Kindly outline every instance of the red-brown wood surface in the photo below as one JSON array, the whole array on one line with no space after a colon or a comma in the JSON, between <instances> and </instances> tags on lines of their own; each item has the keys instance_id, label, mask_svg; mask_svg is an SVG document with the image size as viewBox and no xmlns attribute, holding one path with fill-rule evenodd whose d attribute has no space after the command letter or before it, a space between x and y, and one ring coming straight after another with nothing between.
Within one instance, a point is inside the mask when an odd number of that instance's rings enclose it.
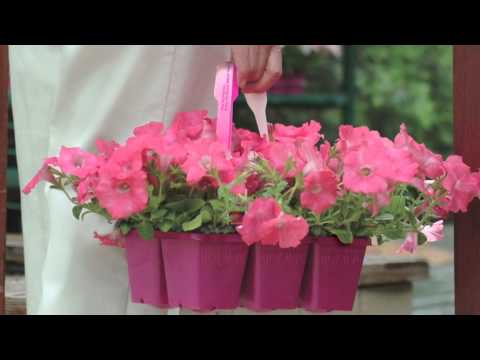
<instances>
[{"instance_id":1,"label":"red-brown wood surface","mask_svg":"<svg viewBox=\"0 0 480 360\"><path fill-rule=\"evenodd\" d=\"M0 315L5 314L5 260L6 238L6 178L8 138L8 100L7 96L8 90L8 45L0 45Z\"/></svg>"},{"instance_id":2,"label":"red-brown wood surface","mask_svg":"<svg viewBox=\"0 0 480 360\"><path fill-rule=\"evenodd\" d=\"M454 49L454 108L455 152L464 157L465 162L475 170L480 169L480 45L456 45ZM459 214L455 219L455 292L456 314L461 315L480 315L480 201L475 200L467 214Z\"/></svg>"}]
</instances>

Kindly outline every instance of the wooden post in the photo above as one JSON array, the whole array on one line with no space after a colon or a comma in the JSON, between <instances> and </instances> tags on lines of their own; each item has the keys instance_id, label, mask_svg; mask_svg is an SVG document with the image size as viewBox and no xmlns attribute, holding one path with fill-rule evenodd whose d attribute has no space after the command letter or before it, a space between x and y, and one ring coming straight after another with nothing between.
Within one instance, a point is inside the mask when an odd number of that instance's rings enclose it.
<instances>
[{"instance_id":1,"label":"wooden post","mask_svg":"<svg viewBox=\"0 0 480 360\"><path fill-rule=\"evenodd\" d=\"M0 45L0 315L5 314L5 264L6 242L6 174L7 164L8 132L8 88L9 84L8 67L8 45Z\"/></svg>"},{"instance_id":2,"label":"wooden post","mask_svg":"<svg viewBox=\"0 0 480 360\"><path fill-rule=\"evenodd\" d=\"M476 171L480 166L480 45L455 45L454 50L454 128L455 152L463 157L465 162ZM460 214L455 217L455 299L457 315L480 315L480 201L475 200L467 214Z\"/></svg>"}]
</instances>

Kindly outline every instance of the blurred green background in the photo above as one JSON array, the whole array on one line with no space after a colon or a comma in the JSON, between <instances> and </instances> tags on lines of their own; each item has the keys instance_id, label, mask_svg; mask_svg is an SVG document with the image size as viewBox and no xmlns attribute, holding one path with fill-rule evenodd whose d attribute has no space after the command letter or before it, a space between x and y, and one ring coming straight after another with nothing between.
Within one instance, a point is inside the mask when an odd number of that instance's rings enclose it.
<instances>
[{"instance_id":1,"label":"blurred green background","mask_svg":"<svg viewBox=\"0 0 480 360\"><path fill-rule=\"evenodd\" d=\"M403 121L417 140L435 151L447 155L452 152L452 117L452 69L453 63L452 46L446 45L356 45L347 47L354 49L352 64L354 75L350 82L354 85L354 126L366 125L393 139L400 125ZM291 123L297 124L313 119L321 122L328 139L336 138L338 125L345 121L345 114L340 106L335 106L335 101L323 104L319 100L318 105L293 106L277 104L282 99L296 97L300 99L314 94L328 96L344 94L348 87L344 80L345 72L345 46L335 45L323 45L321 50L307 52L304 48L309 46L289 45L284 48L284 80L303 78L304 84L290 93L281 88L281 83L270 96L274 104L269 106L268 117L270 122ZM240 101L237 107L236 123L241 126L255 129L253 117L247 107Z\"/></svg>"}]
</instances>

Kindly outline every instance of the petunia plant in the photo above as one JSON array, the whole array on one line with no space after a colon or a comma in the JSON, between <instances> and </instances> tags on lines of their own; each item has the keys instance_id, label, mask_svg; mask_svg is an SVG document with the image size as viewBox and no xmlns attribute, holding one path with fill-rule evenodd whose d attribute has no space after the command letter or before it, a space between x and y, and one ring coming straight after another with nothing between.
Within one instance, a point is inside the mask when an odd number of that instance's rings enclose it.
<instances>
[{"instance_id":1,"label":"petunia plant","mask_svg":"<svg viewBox=\"0 0 480 360\"><path fill-rule=\"evenodd\" d=\"M216 139L216 120L208 117L206 110L178 114L168 129L161 122L152 122L135 129L131 137L123 144L98 139L95 154L76 148L63 147L58 157L47 158L40 170L23 190L27 195L41 180L50 183L52 188L63 192L72 203L73 214L78 220L89 214L97 214L114 224L114 231L107 235L94 234L106 245L123 246L123 239L135 228L145 240L153 238L155 232L238 233L248 245L258 243L286 248L298 246L307 236L333 236L346 245L353 243L354 238L369 237L379 244L391 240L405 239L400 251L414 252L417 246L443 238L443 222L450 213L466 212L470 203L480 192L480 175L471 171L459 156L454 155L445 160L414 140L403 125L393 141L365 127L339 126L339 140L332 144L324 140L319 122L311 121L299 127L278 124L270 126L268 139L246 129L234 129L233 148L228 149Z\"/></svg>"}]
</instances>

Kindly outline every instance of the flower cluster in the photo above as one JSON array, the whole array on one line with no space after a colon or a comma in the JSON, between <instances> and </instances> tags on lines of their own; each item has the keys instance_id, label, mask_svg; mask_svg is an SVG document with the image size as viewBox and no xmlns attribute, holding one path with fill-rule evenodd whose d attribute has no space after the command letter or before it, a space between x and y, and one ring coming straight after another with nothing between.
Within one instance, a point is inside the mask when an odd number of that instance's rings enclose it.
<instances>
[{"instance_id":1,"label":"flower cluster","mask_svg":"<svg viewBox=\"0 0 480 360\"><path fill-rule=\"evenodd\" d=\"M311 121L301 126L270 125L268 139L246 129L234 129L232 149L228 149L216 139L216 122L205 111L178 113L170 127L166 128L161 122L152 122L137 128L124 144L101 140L96 143L97 151L93 153L77 148L62 148L58 157L47 158L40 170L23 190L27 194L41 181L49 182L53 188L63 191L73 204L73 215L79 219L90 213L100 214L117 225L111 237L95 234L104 244L119 246L122 236L136 228L145 239L152 237L154 231L190 231L223 233L238 232L247 244L259 243L287 248L298 246L306 236L337 236L344 244L350 244L355 237L372 237L381 243L389 240L406 239L400 250L413 252L418 245L439 240L443 237L443 220L451 213L466 212L469 204L480 192L480 174L472 172L459 156L451 156L445 160L414 140L403 125L393 141L365 127L339 126L339 140L332 144L322 137L320 123Z\"/></svg>"}]
</instances>

